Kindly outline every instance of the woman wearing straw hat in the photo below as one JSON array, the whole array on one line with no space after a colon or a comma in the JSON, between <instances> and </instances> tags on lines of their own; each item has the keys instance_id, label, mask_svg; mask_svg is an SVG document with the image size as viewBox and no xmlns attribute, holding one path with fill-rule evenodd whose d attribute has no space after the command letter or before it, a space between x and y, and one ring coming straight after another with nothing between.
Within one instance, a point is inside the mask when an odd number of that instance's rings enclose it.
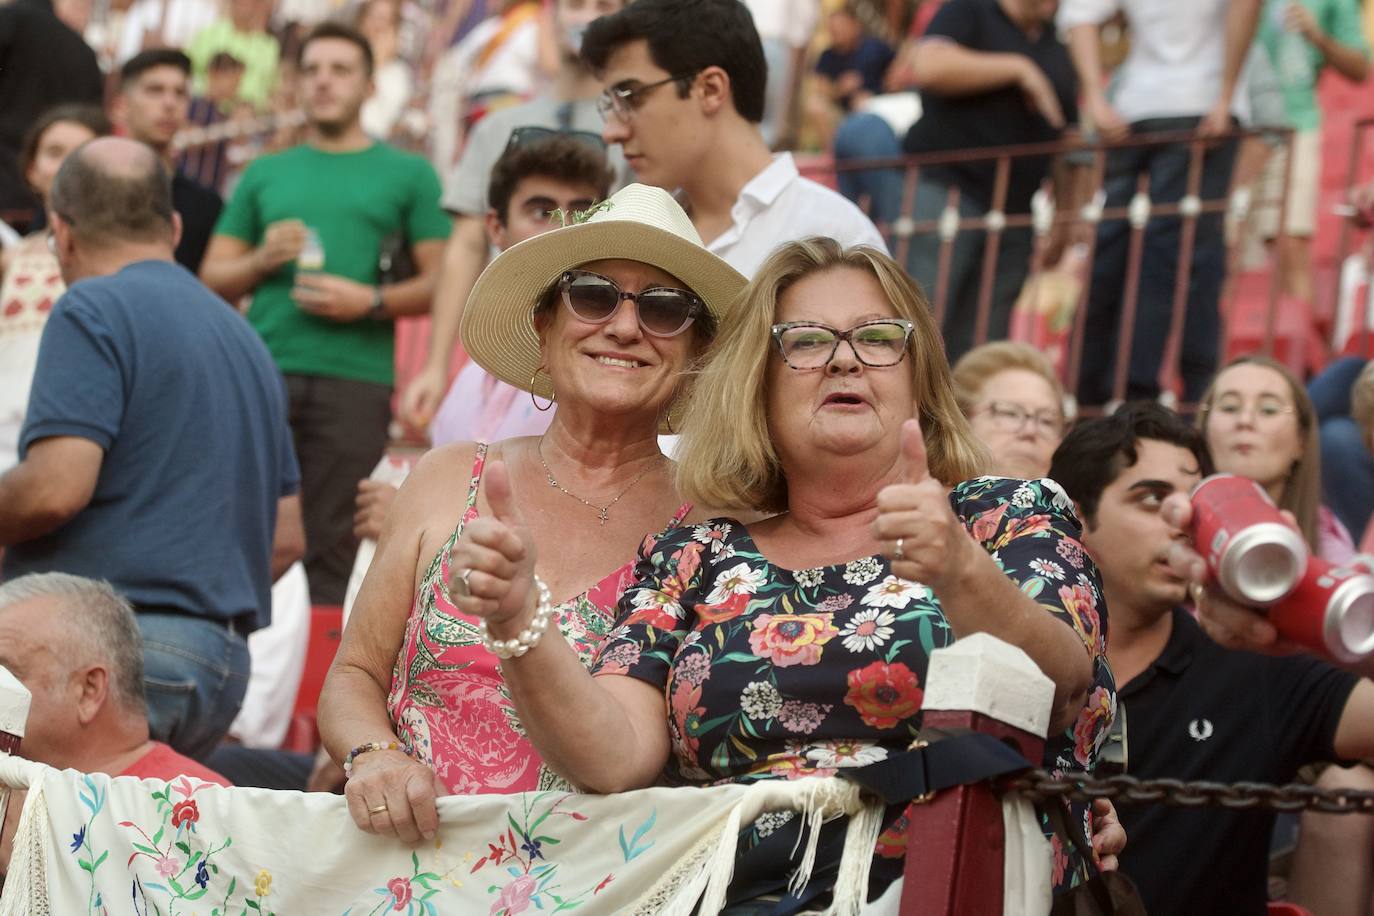
<instances>
[{"instance_id":1,"label":"woman wearing straw hat","mask_svg":"<svg viewBox=\"0 0 1374 916\"><path fill-rule=\"evenodd\" d=\"M613 624L618 596L631 577L634 552L646 535L680 526L692 511L672 483L671 464L658 450L656 434L675 429L689 373L711 339L722 312L746 280L706 249L683 210L661 189L630 184L576 223L515 245L497 257L478 280L463 316L462 338L470 356L495 377L529 391L537 407L555 412L543 437L457 445L434 450L421 460L397 496L321 698L320 725L325 744L351 775L345 790L354 819L364 829L413 841L436 830L435 794L521 792L554 782L521 729L497 666L508 649L455 604L489 586L487 574L452 563L453 550L467 528L489 516L491 504L514 502L535 525L539 575L553 598L534 632L554 631L583 663ZM501 473L485 471L498 458Z\"/></svg>"},{"instance_id":2,"label":"woman wearing straw hat","mask_svg":"<svg viewBox=\"0 0 1374 916\"><path fill-rule=\"evenodd\" d=\"M525 727L549 765L589 792L613 793L667 781L697 785L821 774L871 763L906 749L921 726L922 689L930 652L964 634L984 631L1023 648L1056 686L1043 765L1056 770L1090 770L1115 714L1115 688L1105 655L1106 620L1098 574L1077 540L1080 530L1072 503L1053 481L976 477L986 457L957 405L939 333L924 297L896 263L876 250L813 239L785 244L771 255L728 314L694 389L678 451L677 481L688 498L770 516L750 524L727 516L646 539L615 628L601 643L590 673L567 642L541 623L549 614L538 519L508 497L503 468L487 470L491 513L467 530L452 559L472 585L458 606L484 620ZM1092 869L1062 842L1056 854L1055 883L1065 889ZM1080 804L1067 821L1082 829L1087 811ZM1095 842L1119 847L1119 829ZM776 873L783 882L788 872L786 849Z\"/></svg>"}]
</instances>

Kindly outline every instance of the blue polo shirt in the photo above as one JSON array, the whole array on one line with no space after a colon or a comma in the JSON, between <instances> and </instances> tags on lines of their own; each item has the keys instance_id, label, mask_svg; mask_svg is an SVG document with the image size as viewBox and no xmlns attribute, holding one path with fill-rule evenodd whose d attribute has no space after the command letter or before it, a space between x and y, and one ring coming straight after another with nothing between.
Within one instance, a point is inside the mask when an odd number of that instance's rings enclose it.
<instances>
[{"instance_id":1,"label":"blue polo shirt","mask_svg":"<svg viewBox=\"0 0 1374 916\"><path fill-rule=\"evenodd\" d=\"M144 261L128 265L114 275L80 280L54 306L44 331L20 447L21 459L36 441L55 436L77 436L97 443L105 452L90 505L51 534L9 547L5 554L5 579L32 572L55 571L108 580L136 606L172 610L261 627L270 621L270 567L277 500L299 489L299 474L288 427L284 383L262 341L242 317L182 267L169 261Z\"/></svg>"}]
</instances>

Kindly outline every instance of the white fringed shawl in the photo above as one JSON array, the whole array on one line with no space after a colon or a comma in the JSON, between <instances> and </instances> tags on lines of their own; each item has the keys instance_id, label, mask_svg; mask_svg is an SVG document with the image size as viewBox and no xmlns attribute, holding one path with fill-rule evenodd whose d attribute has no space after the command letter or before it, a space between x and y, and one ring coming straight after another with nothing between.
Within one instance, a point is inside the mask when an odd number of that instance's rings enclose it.
<instances>
[{"instance_id":1,"label":"white fringed shawl","mask_svg":"<svg viewBox=\"0 0 1374 916\"><path fill-rule=\"evenodd\" d=\"M845 780L812 778L697 789L654 788L605 797L552 792L443 798L439 803L441 829L437 839L414 848L357 831L340 796L219 787L183 777L170 783L59 771L18 758L0 755L0 785L28 789L0 906L0 916L99 914L377 914L549 914L575 906L578 914L654 914L689 916L700 899L702 914L718 913L731 876L739 830L765 811L797 810L808 825L794 887L808 881L820 823L838 817L851 816L832 912L844 916L870 911L862 903L882 811Z\"/></svg>"}]
</instances>

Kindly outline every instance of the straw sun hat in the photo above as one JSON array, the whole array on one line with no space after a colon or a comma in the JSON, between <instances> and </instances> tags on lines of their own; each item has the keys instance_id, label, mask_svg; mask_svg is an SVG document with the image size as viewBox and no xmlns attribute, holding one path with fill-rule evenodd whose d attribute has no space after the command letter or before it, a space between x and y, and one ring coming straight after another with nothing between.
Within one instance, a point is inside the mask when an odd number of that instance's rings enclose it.
<instances>
[{"instance_id":1,"label":"straw sun hat","mask_svg":"<svg viewBox=\"0 0 1374 916\"><path fill-rule=\"evenodd\" d=\"M601 259L626 259L648 264L674 275L696 294L719 324L728 305L747 282L741 274L706 249L687 214L665 190L640 184L630 184L593 209L584 221L553 230L514 245L497 256L478 278L463 315L460 332L465 349L481 367L498 379L545 399L555 396L550 378L542 371L538 337L533 324L533 311L540 297L569 269ZM669 412L675 422L684 404L679 397Z\"/></svg>"}]
</instances>

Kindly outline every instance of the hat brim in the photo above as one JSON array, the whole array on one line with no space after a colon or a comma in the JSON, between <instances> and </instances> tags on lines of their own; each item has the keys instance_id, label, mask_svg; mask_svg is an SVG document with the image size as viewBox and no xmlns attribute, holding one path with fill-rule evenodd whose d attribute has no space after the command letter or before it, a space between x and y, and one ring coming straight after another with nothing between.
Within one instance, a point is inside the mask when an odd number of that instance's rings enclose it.
<instances>
[{"instance_id":1,"label":"hat brim","mask_svg":"<svg viewBox=\"0 0 1374 916\"><path fill-rule=\"evenodd\" d=\"M547 375L536 373L541 364L538 337L533 324L533 311L540 297L569 269L597 260L624 259L649 264L675 276L700 297L718 325L728 307L747 282L746 278L705 248L668 231L635 220L609 219L556 229L517 244L499 254L481 274L470 295L461 321L460 336L467 353L486 371L502 381L546 399L555 395ZM685 403L681 394L674 401L660 426L664 432L674 428Z\"/></svg>"}]
</instances>

